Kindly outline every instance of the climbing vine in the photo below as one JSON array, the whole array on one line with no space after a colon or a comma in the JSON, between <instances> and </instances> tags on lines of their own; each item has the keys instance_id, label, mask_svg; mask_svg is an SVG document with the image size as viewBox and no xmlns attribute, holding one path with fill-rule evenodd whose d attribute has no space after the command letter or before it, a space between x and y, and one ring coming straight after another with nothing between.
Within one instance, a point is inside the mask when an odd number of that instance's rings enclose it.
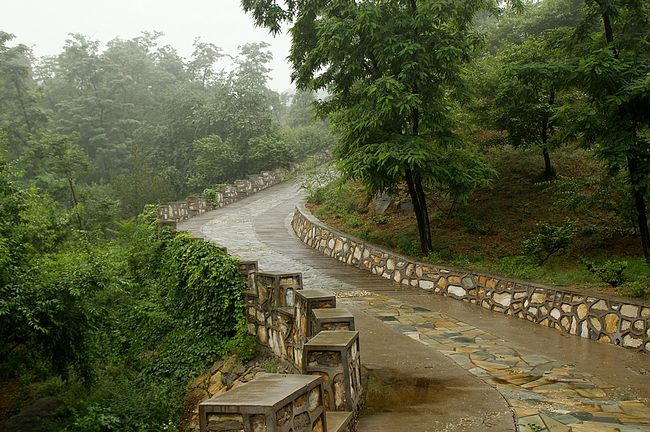
<instances>
[{"instance_id":1,"label":"climbing vine","mask_svg":"<svg viewBox=\"0 0 650 432\"><path fill-rule=\"evenodd\" d=\"M199 240L192 240L184 235L179 235L172 239L167 246L164 254L162 279L169 288L169 307L177 317L182 319L197 333L203 335L213 334L222 337L232 337L236 332L237 324L243 317L243 298L244 284L240 276L236 261L212 243Z\"/></svg>"}]
</instances>

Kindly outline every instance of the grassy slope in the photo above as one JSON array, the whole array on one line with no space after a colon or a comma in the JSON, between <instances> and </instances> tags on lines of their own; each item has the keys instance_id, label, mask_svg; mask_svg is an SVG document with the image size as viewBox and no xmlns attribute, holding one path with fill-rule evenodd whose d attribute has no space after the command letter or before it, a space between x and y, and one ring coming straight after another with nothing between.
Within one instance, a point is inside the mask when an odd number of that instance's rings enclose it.
<instances>
[{"instance_id":1,"label":"grassy slope","mask_svg":"<svg viewBox=\"0 0 650 432\"><path fill-rule=\"evenodd\" d=\"M543 170L542 156L533 151L501 147L490 150L488 158L499 174L492 187L476 191L466 206L461 207L453 218L448 215L449 199L433 192L428 196L435 251L427 257L419 256L415 215L402 212L393 204L382 217L374 214L361 185L351 182L333 185L317 194L310 206L315 215L334 227L408 255L436 263L478 270L550 284L588 290L614 295L632 295L628 288L614 290L587 271L582 260L601 261L607 259L623 259L629 263L625 275L627 280L639 280L645 283L650 279L650 270L640 257L640 241L633 233L633 226L609 208L619 204L620 189L613 188L610 180L603 181L603 169L588 152L573 147L555 151L552 155L559 177L552 183L540 181L539 175ZM538 222L562 224L568 218L574 220L580 230L569 248L540 267L525 254L521 243L530 236ZM575 205L579 198L591 196L592 206ZM401 201L408 201L408 196L402 192ZM606 193L601 196L594 195L606 188ZM568 200L575 203L567 207Z\"/></svg>"}]
</instances>

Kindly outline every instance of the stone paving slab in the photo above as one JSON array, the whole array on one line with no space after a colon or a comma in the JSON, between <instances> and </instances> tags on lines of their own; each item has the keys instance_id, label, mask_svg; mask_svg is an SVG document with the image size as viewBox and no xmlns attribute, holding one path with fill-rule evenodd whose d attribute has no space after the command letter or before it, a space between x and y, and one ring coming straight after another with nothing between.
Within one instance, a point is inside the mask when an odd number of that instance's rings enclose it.
<instances>
[{"instance_id":1,"label":"stone paving slab","mask_svg":"<svg viewBox=\"0 0 650 432\"><path fill-rule=\"evenodd\" d=\"M340 304L360 309L400 332L446 355L469 372L477 376L496 388L506 399L515 413L520 430L556 432L560 431L575 432L582 431L641 432L650 431L650 408L638 400L611 400L606 392L613 387L568 364L563 364L551 358L511 344L488 333L439 312L425 311L381 294L356 292L340 294Z\"/></svg>"},{"instance_id":2,"label":"stone paving slab","mask_svg":"<svg viewBox=\"0 0 650 432\"><path fill-rule=\"evenodd\" d=\"M335 292L340 304L363 311L394 330L453 360L458 366L497 389L509 403L515 415L520 431L554 432L558 431L581 432L585 431L650 432L650 408L641 400L620 400L610 395L617 389L601 376L594 376L566 363L543 354L544 346L523 348L453 317L394 299L384 286L381 294L375 291L365 277L362 284L357 283L358 275L337 261L327 257L315 258L314 251L291 237L290 216L294 206L303 196L296 184L286 184L268 190L227 207L197 217L178 225L183 229L227 247L229 253L247 260L257 260L264 271L280 271L303 272L304 287L324 289ZM283 216L270 218L264 215L280 205L286 211ZM390 284L377 276L376 286ZM256 230L255 223L263 218L265 223ZM650 382L650 377L642 375L639 379ZM335 278L329 268L336 267Z\"/></svg>"}]
</instances>

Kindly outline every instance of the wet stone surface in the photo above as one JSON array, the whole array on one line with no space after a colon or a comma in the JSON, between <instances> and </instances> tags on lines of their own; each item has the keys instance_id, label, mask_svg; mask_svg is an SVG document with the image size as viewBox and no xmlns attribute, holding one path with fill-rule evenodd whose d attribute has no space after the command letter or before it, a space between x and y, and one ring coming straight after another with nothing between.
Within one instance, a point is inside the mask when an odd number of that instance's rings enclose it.
<instances>
[{"instance_id":1,"label":"wet stone surface","mask_svg":"<svg viewBox=\"0 0 650 432\"><path fill-rule=\"evenodd\" d=\"M267 190L260 195L190 220L179 226L228 248L229 253L246 260L257 260L262 271L302 272L304 287L324 289L335 292L340 306L365 313L377 319L377 325L388 326L403 336L411 338L446 356L468 372L497 389L512 408L520 431L561 432L650 432L650 411L645 400L621 400L613 397L616 382L610 383L607 376L594 376L544 354L544 347L532 346L523 347L495 336L485 331L444 314L408 304L333 277L295 258L295 253L282 253L259 240L253 225L255 220L274 207L300 201L301 193L296 186L289 184ZM425 385L405 378L393 394L400 401L429 396L429 391ZM290 237L290 216L274 221L278 226L264 228L284 231ZM640 379L650 380L647 375L638 375ZM333 266L340 266L339 262L331 260ZM531 298L531 302L544 299ZM371 387L368 396L373 397Z\"/></svg>"},{"instance_id":2,"label":"wet stone surface","mask_svg":"<svg viewBox=\"0 0 650 432\"><path fill-rule=\"evenodd\" d=\"M650 408L640 400L613 400L607 395L613 386L596 377L578 370L574 367L522 347L515 346L486 332L441 313L421 311L383 295L372 293L358 296L348 296L338 304L359 308L400 332L446 355L466 370L497 388L512 407L521 431L576 431L602 431L615 432L650 431Z\"/></svg>"}]
</instances>

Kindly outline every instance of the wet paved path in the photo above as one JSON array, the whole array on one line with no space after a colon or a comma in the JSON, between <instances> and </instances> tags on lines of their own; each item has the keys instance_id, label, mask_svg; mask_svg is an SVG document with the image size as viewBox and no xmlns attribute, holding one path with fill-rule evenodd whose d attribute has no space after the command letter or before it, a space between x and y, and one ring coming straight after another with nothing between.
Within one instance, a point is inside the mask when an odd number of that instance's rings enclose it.
<instances>
[{"instance_id":1,"label":"wet paved path","mask_svg":"<svg viewBox=\"0 0 650 432\"><path fill-rule=\"evenodd\" d=\"M230 253L244 259L258 260L261 270L303 272L305 287L334 290L341 306L350 309L355 315L360 332L364 364L370 369L369 409L360 422L360 431L493 431L602 432L650 432L650 357L616 347L602 345L514 318L492 313L475 306L400 286L324 256L302 244L292 233L290 222L294 207L303 195L294 183L286 183L269 189L239 202L185 222L178 227L227 247Z\"/></svg>"}]
</instances>

